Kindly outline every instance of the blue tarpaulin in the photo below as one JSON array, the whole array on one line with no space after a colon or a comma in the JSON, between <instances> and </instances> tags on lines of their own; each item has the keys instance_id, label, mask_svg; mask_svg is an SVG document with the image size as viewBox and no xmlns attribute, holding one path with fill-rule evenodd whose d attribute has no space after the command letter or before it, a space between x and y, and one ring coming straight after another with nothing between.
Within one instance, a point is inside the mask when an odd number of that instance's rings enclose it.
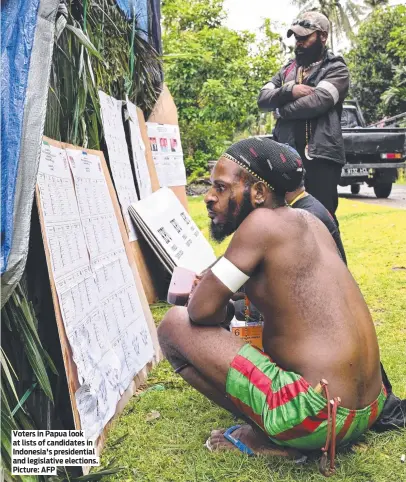
<instances>
[{"instance_id":1,"label":"blue tarpaulin","mask_svg":"<svg viewBox=\"0 0 406 482\"><path fill-rule=\"evenodd\" d=\"M150 22L151 31L150 33L152 41L153 46L158 53L162 54L161 28L161 15L160 0L152 0L151 3L151 24Z\"/></svg>"},{"instance_id":2,"label":"blue tarpaulin","mask_svg":"<svg viewBox=\"0 0 406 482\"><path fill-rule=\"evenodd\" d=\"M136 23L138 28L145 34L143 36L146 40L148 37L149 30L148 11L148 0L115 0L118 6L129 19L135 15Z\"/></svg>"},{"instance_id":3,"label":"blue tarpaulin","mask_svg":"<svg viewBox=\"0 0 406 482\"><path fill-rule=\"evenodd\" d=\"M41 142L45 120L51 63L55 34L55 20L60 0L7 0L2 2L2 19L1 26L2 42L1 57L2 79L1 105L2 135L1 143L2 189L1 290L1 307L5 303L20 280L24 271L28 254L31 215L40 154Z\"/></svg>"},{"instance_id":4,"label":"blue tarpaulin","mask_svg":"<svg viewBox=\"0 0 406 482\"><path fill-rule=\"evenodd\" d=\"M1 132L1 208L2 212L1 221L1 274L5 271L12 241L14 200L20 150L26 92L31 55L35 32L39 0L8 0L2 4L1 27Z\"/></svg>"}]
</instances>

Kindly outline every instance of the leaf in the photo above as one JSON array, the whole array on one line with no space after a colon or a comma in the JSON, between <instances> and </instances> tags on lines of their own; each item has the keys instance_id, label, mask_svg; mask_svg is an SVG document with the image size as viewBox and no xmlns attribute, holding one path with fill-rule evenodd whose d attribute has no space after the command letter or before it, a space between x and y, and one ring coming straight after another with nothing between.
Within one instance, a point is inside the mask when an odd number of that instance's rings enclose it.
<instances>
[{"instance_id":1,"label":"leaf","mask_svg":"<svg viewBox=\"0 0 406 482\"><path fill-rule=\"evenodd\" d=\"M84 482L93 481L97 481L108 475L112 475L117 473L127 468L125 467L116 467L118 468L113 468L91 473L87 475L82 476L73 478L72 476L70 479L71 481Z\"/></svg>"},{"instance_id":2,"label":"leaf","mask_svg":"<svg viewBox=\"0 0 406 482\"><path fill-rule=\"evenodd\" d=\"M90 57L91 56L87 55L87 65L91 80L94 87L96 87L96 84L95 79L91 62Z\"/></svg>"},{"instance_id":3,"label":"leaf","mask_svg":"<svg viewBox=\"0 0 406 482\"><path fill-rule=\"evenodd\" d=\"M7 356L2 347L1 348L1 364L10 387L18 403L19 398L16 391L14 383L9 367L10 367L16 379L18 380L18 378Z\"/></svg>"},{"instance_id":4,"label":"leaf","mask_svg":"<svg viewBox=\"0 0 406 482\"><path fill-rule=\"evenodd\" d=\"M363 443L359 443L353 446L353 450L356 452L365 452L369 449L368 448L367 444Z\"/></svg>"},{"instance_id":5,"label":"leaf","mask_svg":"<svg viewBox=\"0 0 406 482\"><path fill-rule=\"evenodd\" d=\"M1 386L1 441L2 453L3 465L6 467L11 468L11 456L12 454L11 437L12 430L17 428L14 421L12 417L10 408L4 388L3 383Z\"/></svg>"},{"instance_id":6,"label":"leaf","mask_svg":"<svg viewBox=\"0 0 406 482\"><path fill-rule=\"evenodd\" d=\"M18 410L14 416L14 419L18 427L24 430L33 430L37 428L34 426L30 417L28 413L21 410Z\"/></svg>"},{"instance_id":7,"label":"leaf","mask_svg":"<svg viewBox=\"0 0 406 482\"><path fill-rule=\"evenodd\" d=\"M150 422L159 418L160 418L160 413L157 411L154 410L147 414L146 418L146 422Z\"/></svg>"},{"instance_id":8,"label":"leaf","mask_svg":"<svg viewBox=\"0 0 406 482\"><path fill-rule=\"evenodd\" d=\"M57 20L56 22L55 29L55 39L57 42L59 38L66 26L67 22L66 18L64 15L60 15Z\"/></svg>"},{"instance_id":9,"label":"leaf","mask_svg":"<svg viewBox=\"0 0 406 482\"><path fill-rule=\"evenodd\" d=\"M120 437L116 440L110 444L110 447L116 447L118 445L128 437L129 433L127 432L121 437Z\"/></svg>"},{"instance_id":10,"label":"leaf","mask_svg":"<svg viewBox=\"0 0 406 482\"><path fill-rule=\"evenodd\" d=\"M37 323L32 303L27 300L23 291L20 285L17 285L16 289L16 293L19 292L19 303L26 320L30 327L35 338L38 343L38 348L49 367L54 374L58 375L58 372L51 358L47 352L43 347L38 334L37 329L38 321Z\"/></svg>"},{"instance_id":11,"label":"leaf","mask_svg":"<svg viewBox=\"0 0 406 482\"><path fill-rule=\"evenodd\" d=\"M44 356L44 351L38 337L33 320L29 317L31 316L27 307L27 300L18 284L5 308L19 333L23 344L25 353L40 386L48 397L53 401L53 396L49 378L45 367L46 359Z\"/></svg>"},{"instance_id":12,"label":"leaf","mask_svg":"<svg viewBox=\"0 0 406 482\"><path fill-rule=\"evenodd\" d=\"M101 55L94 46L86 34L80 29L69 24L67 24L65 28L72 32L76 37L78 40L87 50L89 52L96 57L101 61L103 61L103 57Z\"/></svg>"},{"instance_id":13,"label":"leaf","mask_svg":"<svg viewBox=\"0 0 406 482\"><path fill-rule=\"evenodd\" d=\"M166 387L162 384L157 384L152 386L147 388L147 389L142 391L138 396L141 397L145 396L148 392L153 391L165 391L166 389Z\"/></svg>"},{"instance_id":14,"label":"leaf","mask_svg":"<svg viewBox=\"0 0 406 482\"><path fill-rule=\"evenodd\" d=\"M9 331L12 331L12 329L9 317L8 316L6 310L3 310L2 308L1 314L2 322L4 322L7 327Z\"/></svg>"},{"instance_id":15,"label":"leaf","mask_svg":"<svg viewBox=\"0 0 406 482\"><path fill-rule=\"evenodd\" d=\"M80 51L79 63L79 67L78 74L79 78L81 78L83 73L84 63L84 52L85 50L83 45L82 44Z\"/></svg>"}]
</instances>

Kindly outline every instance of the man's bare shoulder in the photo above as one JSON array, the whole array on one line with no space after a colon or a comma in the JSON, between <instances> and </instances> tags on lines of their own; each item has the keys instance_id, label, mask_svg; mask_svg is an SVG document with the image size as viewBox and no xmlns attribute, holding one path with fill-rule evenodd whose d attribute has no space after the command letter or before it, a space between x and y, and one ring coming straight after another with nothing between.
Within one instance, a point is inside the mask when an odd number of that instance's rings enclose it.
<instances>
[{"instance_id":1,"label":"man's bare shoulder","mask_svg":"<svg viewBox=\"0 0 406 482\"><path fill-rule=\"evenodd\" d=\"M288 206L274 209L266 208L258 208L251 212L242 223L236 232L243 237L248 236L248 235L257 239L257 241L262 238L266 239L273 238L283 235L287 226L300 221L301 216Z\"/></svg>"},{"instance_id":2,"label":"man's bare shoulder","mask_svg":"<svg viewBox=\"0 0 406 482\"><path fill-rule=\"evenodd\" d=\"M236 232L240 241L245 242L249 236L261 245L262 239L264 243L272 241L274 244L278 239L285 243L289 239L299 239L307 233L310 233L317 238L326 238L330 239L331 236L324 224L312 214L302 209L296 209L286 206L274 209L264 208L258 208L248 215Z\"/></svg>"},{"instance_id":3,"label":"man's bare shoulder","mask_svg":"<svg viewBox=\"0 0 406 482\"><path fill-rule=\"evenodd\" d=\"M254 210L248 215L240 226L240 228L244 230L249 229L256 227L261 230L261 229L265 229L270 220L279 218L276 214L277 210L282 208L273 209L265 208L261 207Z\"/></svg>"},{"instance_id":4,"label":"man's bare shoulder","mask_svg":"<svg viewBox=\"0 0 406 482\"><path fill-rule=\"evenodd\" d=\"M290 222L298 220L302 217L297 212L298 210L293 209L288 206L284 206L273 209L267 208L258 208L253 211L249 215L244 221L241 226L245 223L251 227L254 225L261 225L264 229L269 226L268 222L273 222L275 227L279 226L283 226L286 222Z\"/></svg>"}]
</instances>

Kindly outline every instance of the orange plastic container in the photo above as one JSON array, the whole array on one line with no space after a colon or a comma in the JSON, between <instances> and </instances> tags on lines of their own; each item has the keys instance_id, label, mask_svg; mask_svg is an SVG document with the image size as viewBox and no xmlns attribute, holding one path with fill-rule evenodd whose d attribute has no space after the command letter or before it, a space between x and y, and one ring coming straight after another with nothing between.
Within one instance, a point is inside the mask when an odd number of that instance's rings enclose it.
<instances>
[{"instance_id":1,"label":"orange plastic container","mask_svg":"<svg viewBox=\"0 0 406 482\"><path fill-rule=\"evenodd\" d=\"M263 346L262 345L262 340L263 324L251 324L247 326L240 326L242 322L235 322L231 321L231 331L234 336L237 336L254 346L262 350Z\"/></svg>"}]
</instances>

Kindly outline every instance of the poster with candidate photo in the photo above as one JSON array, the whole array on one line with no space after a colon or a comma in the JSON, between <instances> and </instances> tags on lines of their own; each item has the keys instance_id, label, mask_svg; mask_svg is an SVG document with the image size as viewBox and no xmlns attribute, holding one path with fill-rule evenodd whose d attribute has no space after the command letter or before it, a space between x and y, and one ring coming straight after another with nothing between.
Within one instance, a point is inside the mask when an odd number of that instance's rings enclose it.
<instances>
[{"instance_id":1,"label":"poster with candidate photo","mask_svg":"<svg viewBox=\"0 0 406 482\"><path fill-rule=\"evenodd\" d=\"M181 144L179 128L178 125L166 124L147 122L148 135L150 142L152 154L158 176L160 187L164 187L186 185L186 175L183 158L183 153Z\"/></svg>"}]
</instances>

